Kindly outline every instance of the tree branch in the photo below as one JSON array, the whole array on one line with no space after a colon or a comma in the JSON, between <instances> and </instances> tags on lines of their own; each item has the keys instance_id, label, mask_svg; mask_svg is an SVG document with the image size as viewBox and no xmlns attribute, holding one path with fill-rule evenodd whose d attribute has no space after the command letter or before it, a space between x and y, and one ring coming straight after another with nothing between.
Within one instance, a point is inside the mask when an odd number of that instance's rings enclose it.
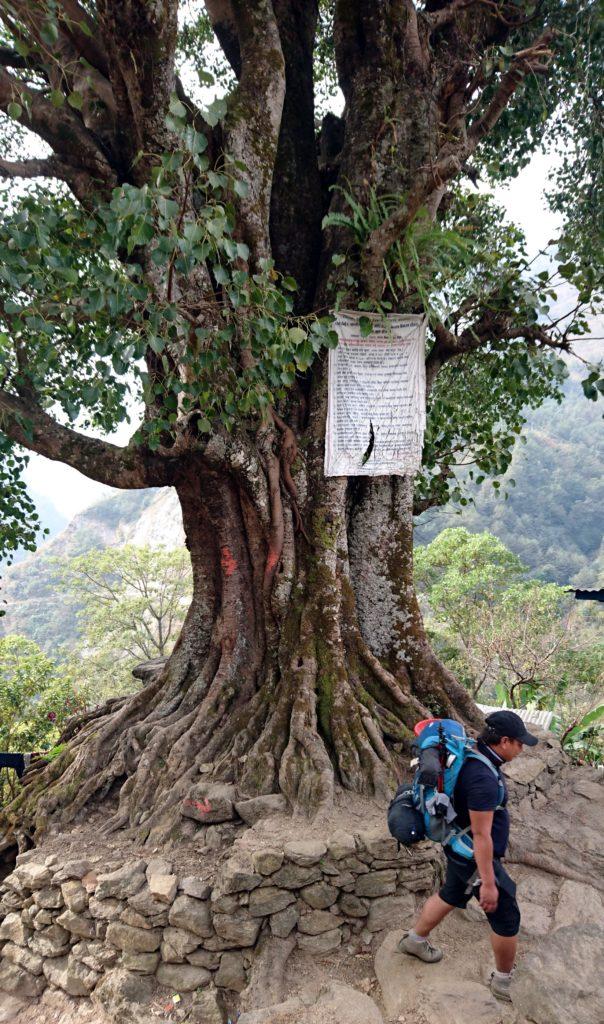
<instances>
[{"instance_id":1,"label":"tree branch","mask_svg":"<svg viewBox=\"0 0 604 1024\"><path fill-rule=\"evenodd\" d=\"M553 29L547 29L532 46L514 55L510 68L504 75L486 110L460 139L446 140L434 162L419 175L416 184L410 191L405 204L371 232L363 256L362 276L367 296L376 299L380 297L384 282L383 263L384 257L396 240L409 226L422 206L427 204L432 193L436 190L442 190L445 184L461 172L463 166L475 150L482 139L492 130L520 84L529 73L542 73L552 55L549 45L555 34Z\"/></svg>"},{"instance_id":2,"label":"tree branch","mask_svg":"<svg viewBox=\"0 0 604 1024\"><path fill-rule=\"evenodd\" d=\"M255 261L270 255L269 221L272 181L285 93L285 68L278 28L270 0L231 0L241 50L242 66L239 84L231 99L225 127L226 149L233 158L243 163L247 169L248 195L239 199L238 205L243 236L248 245Z\"/></svg>"},{"instance_id":3,"label":"tree branch","mask_svg":"<svg viewBox=\"0 0 604 1024\"><path fill-rule=\"evenodd\" d=\"M220 45L237 78L241 77L242 63L241 52L233 8L231 0L205 0L205 5L212 27Z\"/></svg>"},{"instance_id":4,"label":"tree branch","mask_svg":"<svg viewBox=\"0 0 604 1024\"><path fill-rule=\"evenodd\" d=\"M101 440L89 437L59 423L37 405L0 389L0 428L11 440L29 450L55 461L59 461L76 469L91 479L117 488L130 489L154 486L167 486L171 482L169 466L165 460L141 446L118 447Z\"/></svg>"},{"instance_id":5,"label":"tree branch","mask_svg":"<svg viewBox=\"0 0 604 1024\"><path fill-rule=\"evenodd\" d=\"M317 6L314 0L301 0L293 6L288 0L272 0L285 62L286 86L271 193L270 232L272 251L278 270L285 275L291 275L299 285L295 300L296 312L306 312L312 307L321 252L321 225L323 206L314 110L313 54L317 19Z\"/></svg>"},{"instance_id":6,"label":"tree branch","mask_svg":"<svg viewBox=\"0 0 604 1024\"><path fill-rule=\"evenodd\" d=\"M455 21L459 13L470 7L478 4L482 4L488 6L497 6L489 0L452 0L439 10L424 15L425 20L429 26L431 32Z\"/></svg>"},{"instance_id":7,"label":"tree branch","mask_svg":"<svg viewBox=\"0 0 604 1024\"><path fill-rule=\"evenodd\" d=\"M486 111L469 129L468 136L469 156L484 137L492 130L520 84L529 73L542 73L546 71L552 52L549 46L555 35L554 29L547 29L532 46L514 55L509 69L504 75Z\"/></svg>"},{"instance_id":8,"label":"tree branch","mask_svg":"<svg viewBox=\"0 0 604 1024\"><path fill-rule=\"evenodd\" d=\"M38 63L30 57L23 56L10 47L2 46L0 49L0 66L5 67L9 67L15 69L30 69L39 67Z\"/></svg>"},{"instance_id":9,"label":"tree branch","mask_svg":"<svg viewBox=\"0 0 604 1024\"><path fill-rule=\"evenodd\" d=\"M99 34L98 25L94 18L75 0L60 0L58 12L58 19L61 26L69 37L77 51L90 65L94 67L108 80L109 74L107 55L105 48Z\"/></svg>"},{"instance_id":10,"label":"tree branch","mask_svg":"<svg viewBox=\"0 0 604 1024\"><path fill-rule=\"evenodd\" d=\"M458 336L439 322L434 327L435 343L426 361L426 385L428 394L442 366L447 362L463 354L475 351L490 342L523 339L530 345L538 344L544 347L566 352L570 352L570 343L563 336L557 337L540 324L514 324L510 315L503 316L494 314L491 310L487 310ZM452 318L455 322L455 313Z\"/></svg>"},{"instance_id":11,"label":"tree branch","mask_svg":"<svg viewBox=\"0 0 604 1024\"><path fill-rule=\"evenodd\" d=\"M177 40L177 22L178 0L156 0L152 3L142 0L97 0L99 27L107 55L110 79L117 110L117 148L131 176L141 184L147 182L154 155L174 146L173 135L165 122L170 96L175 90L174 58ZM144 158L135 160L143 152Z\"/></svg>"},{"instance_id":12,"label":"tree branch","mask_svg":"<svg viewBox=\"0 0 604 1024\"><path fill-rule=\"evenodd\" d=\"M32 88L0 67L0 109L7 113L10 103L18 102L22 108L18 121L48 143L64 166L70 168L70 184L76 183L82 194L76 191L77 198L83 198L89 195L95 184L103 183L112 188L116 183L112 170L94 137L87 129L79 115L67 105L58 108L53 106L40 91Z\"/></svg>"},{"instance_id":13,"label":"tree branch","mask_svg":"<svg viewBox=\"0 0 604 1024\"><path fill-rule=\"evenodd\" d=\"M13 178L17 177L28 178L44 177L55 178L68 182L74 177L74 170L52 156L47 158L31 159L20 161L11 161L0 159L0 177Z\"/></svg>"},{"instance_id":14,"label":"tree branch","mask_svg":"<svg viewBox=\"0 0 604 1024\"><path fill-rule=\"evenodd\" d=\"M403 0L403 5L407 13L407 24L405 34L405 46L408 56L418 69L423 72L427 71L429 64L429 55L427 50L422 43L422 40L419 29L417 9L413 0Z\"/></svg>"}]
</instances>

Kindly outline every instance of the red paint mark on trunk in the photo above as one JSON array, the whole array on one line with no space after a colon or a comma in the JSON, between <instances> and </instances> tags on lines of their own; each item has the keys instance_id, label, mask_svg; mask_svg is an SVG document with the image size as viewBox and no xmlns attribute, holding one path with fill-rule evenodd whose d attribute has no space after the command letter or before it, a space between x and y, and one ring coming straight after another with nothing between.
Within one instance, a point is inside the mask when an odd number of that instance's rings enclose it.
<instances>
[{"instance_id":1,"label":"red paint mark on trunk","mask_svg":"<svg viewBox=\"0 0 604 1024\"><path fill-rule=\"evenodd\" d=\"M270 548L268 552L266 566L266 573L272 573L279 561L280 556L278 551L274 548Z\"/></svg>"},{"instance_id":2,"label":"red paint mark on trunk","mask_svg":"<svg viewBox=\"0 0 604 1024\"><path fill-rule=\"evenodd\" d=\"M225 545L221 549L221 566L227 577L233 574L237 567L237 563L229 547Z\"/></svg>"}]
</instances>

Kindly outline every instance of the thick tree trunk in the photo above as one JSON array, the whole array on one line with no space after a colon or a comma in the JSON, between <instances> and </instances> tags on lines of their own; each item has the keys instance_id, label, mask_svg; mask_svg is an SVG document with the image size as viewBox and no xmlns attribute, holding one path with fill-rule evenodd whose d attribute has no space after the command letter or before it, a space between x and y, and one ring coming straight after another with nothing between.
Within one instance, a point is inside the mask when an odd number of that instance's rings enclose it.
<instances>
[{"instance_id":1,"label":"thick tree trunk","mask_svg":"<svg viewBox=\"0 0 604 1024\"><path fill-rule=\"evenodd\" d=\"M282 534L278 541L260 506L238 478L193 457L176 480L194 578L194 596L182 633L167 666L139 693L83 723L60 759L32 780L8 813L16 826L38 835L50 824L64 824L77 817L89 803L119 792L119 808L109 827L131 826L156 841L178 821L180 804L199 775L199 763L213 763L213 778L235 782L242 796L283 792L294 808L313 814L330 809L336 786L385 799L400 778L403 752L408 752L413 723L431 713L453 715L477 726L481 720L470 697L435 657L427 641L413 585L412 518L412 480L400 478L351 480L324 477L325 373L316 374L308 426L294 471L305 530L295 533L293 513L283 495ZM266 453L274 461L268 433ZM281 493L272 503L281 508Z\"/></svg>"}]
</instances>

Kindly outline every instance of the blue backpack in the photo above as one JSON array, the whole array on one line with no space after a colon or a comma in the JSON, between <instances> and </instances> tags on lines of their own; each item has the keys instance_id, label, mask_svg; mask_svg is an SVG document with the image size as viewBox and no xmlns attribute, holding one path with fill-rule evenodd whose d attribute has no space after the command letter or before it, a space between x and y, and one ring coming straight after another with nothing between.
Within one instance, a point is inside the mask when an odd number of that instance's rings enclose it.
<instances>
[{"instance_id":1,"label":"blue backpack","mask_svg":"<svg viewBox=\"0 0 604 1024\"><path fill-rule=\"evenodd\" d=\"M403 845L410 845L425 838L439 843L465 859L473 858L473 844L469 826L462 830L456 822L456 813L452 802L455 786L462 767L469 757L479 760L487 766L497 779L499 787L498 810L505 796L505 787L494 764L475 748L475 741L467 736L462 725L452 719L434 720L423 728L414 746L417 758L410 763L417 765L412 785L400 786L388 810L388 823L391 834Z\"/></svg>"}]
</instances>

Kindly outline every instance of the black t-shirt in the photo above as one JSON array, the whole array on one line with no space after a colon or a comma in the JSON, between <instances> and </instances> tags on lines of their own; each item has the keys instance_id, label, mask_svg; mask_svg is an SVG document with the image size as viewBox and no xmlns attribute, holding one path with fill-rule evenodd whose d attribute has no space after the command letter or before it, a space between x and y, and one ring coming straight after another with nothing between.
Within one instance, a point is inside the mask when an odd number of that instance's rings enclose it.
<instances>
[{"instance_id":1,"label":"black t-shirt","mask_svg":"<svg viewBox=\"0 0 604 1024\"><path fill-rule=\"evenodd\" d=\"M469 811L494 811L491 835L495 857L504 857L509 835L509 816L506 807L508 796L503 776L498 772L498 778L481 760L468 756L461 770L454 790L453 801L457 816L456 824L465 829L470 823ZM477 747L478 752L486 756L498 770L503 762L491 748L479 741ZM503 783L504 794L501 809L495 810L499 803L500 787L498 781L499 777Z\"/></svg>"}]
</instances>

